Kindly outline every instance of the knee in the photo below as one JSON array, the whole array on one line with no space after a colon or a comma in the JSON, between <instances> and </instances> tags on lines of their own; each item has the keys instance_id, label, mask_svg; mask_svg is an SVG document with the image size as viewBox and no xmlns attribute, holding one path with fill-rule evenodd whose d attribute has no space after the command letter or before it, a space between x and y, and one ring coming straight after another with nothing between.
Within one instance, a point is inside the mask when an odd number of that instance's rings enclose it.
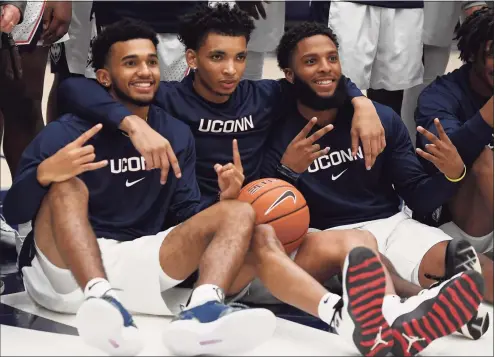
<instances>
[{"instance_id":1,"label":"knee","mask_svg":"<svg viewBox=\"0 0 495 357\"><path fill-rule=\"evenodd\" d=\"M254 225L256 218L256 214L252 206L248 203L235 200L226 200L220 202L221 212L222 217L228 217L235 222L247 222Z\"/></svg>"},{"instance_id":2,"label":"knee","mask_svg":"<svg viewBox=\"0 0 495 357\"><path fill-rule=\"evenodd\" d=\"M494 155L492 150L488 148L485 148L478 157L475 161L472 166L471 172L477 177L483 177L489 174L493 179L493 165L494 167L493 161Z\"/></svg>"},{"instance_id":3,"label":"knee","mask_svg":"<svg viewBox=\"0 0 495 357\"><path fill-rule=\"evenodd\" d=\"M64 199L76 198L78 202L87 203L89 199L89 191L87 187L83 181L76 177L71 178L65 181L54 183L51 185L47 195L48 200L52 201L55 199Z\"/></svg>"},{"instance_id":4,"label":"knee","mask_svg":"<svg viewBox=\"0 0 495 357\"><path fill-rule=\"evenodd\" d=\"M349 251L356 247L366 247L373 250L378 251L378 245L375 236L371 232L362 230L351 230L346 232L346 233L342 238L347 251Z\"/></svg>"},{"instance_id":5,"label":"knee","mask_svg":"<svg viewBox=\"0 0 495 357\"><path fill-rule=\"evenodd\" d=\"M281 243L278 239L274 230L273 227L267 224L262 224L256 226L254 230L252 243L251 250L256 254L274 252L285 252L283 247Z\"/></svg>"}]
</instances>

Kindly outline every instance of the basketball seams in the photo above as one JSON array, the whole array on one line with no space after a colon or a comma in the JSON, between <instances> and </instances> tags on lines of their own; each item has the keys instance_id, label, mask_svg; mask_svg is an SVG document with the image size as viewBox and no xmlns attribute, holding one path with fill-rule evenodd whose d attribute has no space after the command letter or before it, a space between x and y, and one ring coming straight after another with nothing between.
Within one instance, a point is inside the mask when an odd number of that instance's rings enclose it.
<instances>
[{"instance_id":1,"label":"basketball seams","mask_svg":"<svg viewBox=\"0 0 495 357\"><path fill-rule=\"evenodd\" d=\"M256 201L269 192L276 189L281 188L289 188L293 189L294 187L290 185L286 185L282 186L279 186L273 187L267 190L254 199L251 203L252 206Z\"/></svg>"}]
</instances>

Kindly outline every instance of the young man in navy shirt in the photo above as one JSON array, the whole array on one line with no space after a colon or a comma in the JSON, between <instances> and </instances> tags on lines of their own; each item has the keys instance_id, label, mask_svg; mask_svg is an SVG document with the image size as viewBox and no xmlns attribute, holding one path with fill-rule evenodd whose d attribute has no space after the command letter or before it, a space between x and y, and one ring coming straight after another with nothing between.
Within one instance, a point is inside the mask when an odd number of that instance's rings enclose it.
<instances>
[{"instance_id":1,"label":"young man in navy shirt","mask_svg":"<svg viewBox=\"0 0 495 357\"><path fill-rule=\"evenodd\" d=\"M458 47L460 51L460 57L464 63L460 68L435 80L421 93L415 115L416 123L435 133L433 119L438 118L468 167L468 173L458 192L447 204L435 211L433 215L429 215L425 221L438 226L447 233L455 238L468 240L479 253L493 252L493 229L494 225L493 178L494 163L493 148L493 82L494 78L493 47L493 8L484 8L475 12L462 23L457 32ZM425 137L418 137L417 146L423 148L430 142ZM431 172L437 172L435 167L425 162L425 167ZM493 260L489 265L493 268Z\"/></svg>"},{"instance_id":2,"label":"young man in navy shirt","mask_svg":"<svg viewBox=\"0 0 495 357\"><path fill-rule=\"evenodd\" d=\"M242 168L236 141L233 142L233 163L215 166L221 193L219 203L205 210L200 201L201 197L195 174L195 144L189 127L150 103L155 96L160 78L156 47L158 40L153 30L123 20L106 28L93 43L92 49L98 81L112 96L161 135L165 135L173 146L182 171L180 179L170 174L165 185L160 182L160 171L147 169L143 158L135 148L126 133L99 124L91 128L90 122L69 113L47 126L24 152L18 172L4 203L5 216L12 222L17 223L34 220L34 232L24 243L21 253L30 255L22 271L27 292L38 304L54 311L77 314L76 322L80 336L88 343L112 355L137 355L143 345L132 317L123 305L135 312L153 314L170 314L170 307L162 298L161 293L175 286L199 269L199 279L186 308L171 322L163 336L169 348L176 353L192 355L243 352L268 339L275 329L276 318L269 310L259 309L240 311L224 304L224 295L234 293L231 286L243 265L252 237L255 215L250 205L231 199L237 197L243 182ZM170 214L183 223L175 227L165 226L165 219ZM245 325L258 327L246 331Z\"/></svg>"},{"instance_id":3,"label":"young man in navy shirt","mask_svg":"<svg viewBox=\"0 0 495 357\"><path fill-rule=\"evenodd\" d=\"M193 133L196 142L198 182L204 199L210 204L215 201L218 191L215 173L212 168L215 163L224 163L231 160L231 143L234 138L238 139L247 183L260 177L261 158L269 134L287 101L284 97L280 82L271 80L250 81L241 79L246 65L247 44L254 25L248 14L235 7L231 9L228 4L219 4L214 7L204 6L184 18L179 29L179 37L186 47L186 59L193 72L181 82L161 83L155 100L156 104L188 125ZM110 96L93 81L85 78L69 78L61 84L61 99L70 111L96 122L126 131L138 150L153 167L167 168L167 157L142 148L148 143L161 141L141 120ZM346 84L356 106L356 111L353 129L356 149L359 138L363 141L367 165L371 167L374 159L385 145L382 128L373 106L350 81Z\"/></svg>"},{"instance_id":4,"label":"young man in navy shirt","mask_svg":"<svg viewBox=\"0 0 495 357\"><path fill-rule=\"evenodd\" d=\"M439 139L421 129L438 148L432 154L420 151L421 155L433 161L442 172L430 177L423 170L412 147L406 127L391 108L374 103L385 130L387 146L371 170L367 170L361 152L356 157L351 154L351 138L349 134L353 109L343 88L337 40L331 29L318 24L306 23L289 30L282 39L277 51L277 57L296 98L284 115L270 141L271 147L266 154L263 171L265 177L279 177L295 184L305 197L311 213L311 226L314 233L308 234L294 258L297 264L314 277L329 276L339 268L346 253L345 234L356 229L370 232L375 238L362 241L362 245L382 254L390 260L402 278L428 289L433 282L424 275L446 276L441 284L426 290L420 295L402 302L397 297L389 280L383 300L383 309L371 309L369 318L373 321L364 327L377 330L382 327L381 336L385 335L386 327L380 326L384 319L391 327L394 345L391 351L396 355L414 355L426 348L434 339L453 333L471 319L477 311L478 304L468 304L463 300L451 300L449 291L455 294L471 294L469 286L477 290L469 299L483 292L483 279L478 272L471 270L465 273L455 270L456 265L445 267L447 243L451 239L440 230L418 223L399 210L400 196L415 210L426 211L449 198L456 191L458 184L453 182L463 177L464 165L455 148L443 133ZM362 320L352 314L352 307L341 311L340 330L344 324L362 330ZM332 308L339 301L331 296L328 303L320 302L318 311ZM290 286L294 276L285 275L276 277ZM343 273L344 295L352 296L346 278ZM280 300L294 304L298 302L294 294ZM330 125L333 129L322 137L317 133ZM461 317L460 312L469 306L471 314ZM466 280L477 281L458 289ZM322 148L326 148L326 155L316 155Z\"/></svg>"}]
</instances>

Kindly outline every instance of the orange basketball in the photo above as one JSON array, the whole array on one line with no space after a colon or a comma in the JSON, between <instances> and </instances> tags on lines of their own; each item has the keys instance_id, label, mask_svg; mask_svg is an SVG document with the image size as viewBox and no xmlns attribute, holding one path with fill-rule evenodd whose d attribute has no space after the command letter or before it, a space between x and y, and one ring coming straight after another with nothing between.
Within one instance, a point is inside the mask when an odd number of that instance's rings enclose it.
<instances>
[{"instance_id":1,"label":"orange basketball","mask_svg":"<svg viewBox=\"0 0 495 357\"><path fill-rule=\"evenodd\" d=\"M272 226L288 254L292 252L299 247L309 227L310 216L306 202L302 194L291 184L279 179L267 178L252 182L244 187L241 191L238 199L245 202L251 203L256 213L256 224L268 224Z\"/></svg>"}]
</instances>

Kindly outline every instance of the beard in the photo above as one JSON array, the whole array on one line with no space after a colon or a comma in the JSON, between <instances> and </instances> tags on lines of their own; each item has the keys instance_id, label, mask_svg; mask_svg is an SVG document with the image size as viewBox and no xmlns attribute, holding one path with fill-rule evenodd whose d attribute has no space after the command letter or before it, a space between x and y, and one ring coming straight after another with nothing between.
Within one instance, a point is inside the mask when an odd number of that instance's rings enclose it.
<instances>
[{"instance_id":1,"label":"beard","mask_svg":"<svg viewBox=\"0 0 495 357\"><path fill-rule=\"evenodd\" d=\"M295 74L294 75L294 81L293 88L296 98L304 105L316 111L322 111L341 107L348 99L347 89L344 82L341 77L338 81L334 94L328 97L319 96L310 86Z\"/></svg>"},{"instance_id":2,"label":"beard","mask_svg":"<svg viewBox=\"0 0 495 357\"><path fill-rule=\"evenodd\" d=\"M119 88L117 85L112 85L111 90L113 90L115 94L117 97L121 102L131 104L140 107L144 107L149 106L153 101L154 97L154 95L152 99L146 100L142 100L133 98L125 93L121 90Z\"/></svg>"}]
</instances>

